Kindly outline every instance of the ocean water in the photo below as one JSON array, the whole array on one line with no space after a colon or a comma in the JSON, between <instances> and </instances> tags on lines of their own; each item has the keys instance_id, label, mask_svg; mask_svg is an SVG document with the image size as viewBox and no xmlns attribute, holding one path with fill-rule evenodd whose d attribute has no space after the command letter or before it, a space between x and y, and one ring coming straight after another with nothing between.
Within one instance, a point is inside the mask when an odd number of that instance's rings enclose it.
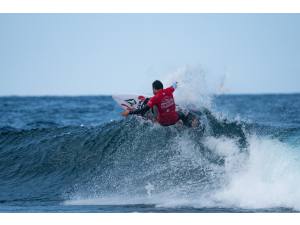
<instances>
[{"instance_id":1,"label":"ocean water","mask_svg":"<svg viewBox=\"0 0 300 225\"><path fill-rule=\"evenodd\" d=\"M0 212L299 212L300 205L300 94L279 95L222 95L212 97L210 107L199 107L195 113L201 121L201 127L188 129L181 126L162 127L137 117L121 118L119 108L110 96L60 97L0 97Z\"/></svg>"}]
</instances>

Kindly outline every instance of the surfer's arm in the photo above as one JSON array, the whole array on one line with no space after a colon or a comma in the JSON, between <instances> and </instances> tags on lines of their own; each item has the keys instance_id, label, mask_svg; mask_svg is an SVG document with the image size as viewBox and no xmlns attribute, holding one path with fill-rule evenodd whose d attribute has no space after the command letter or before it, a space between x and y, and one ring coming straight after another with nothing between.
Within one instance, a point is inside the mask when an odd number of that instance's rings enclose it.
<instances>
[{"instance_id":1,"label":"surfer's arm","mask_svg":"<svg viewBox=\"0 0 300 225\"><path fill-rule=\"evenodd\" d=\"M139 109L133 110L132 111L126 110L121 114L126 117L129 115L141 115L143 116L149 109L153 107L153 106L156 101L156 100L155 96L151 98L144 106Z\"/></svg>"},{"instance_id":2,"label":"surfer's arm","mask_svg":"<svg viewBox=\"0 0 300 225\"><path fill-rule=\"evenodd\" d=\"M174 91L177 87L178 86L178 82L177 81L173 83L171 87L173 87Z\"/></svg>"},{"instance_id":3,"label":"surfer's arm","mask_svg":"<svg viewBox=\"0 0 300 225\"><path fill-rule=\"evenodd\" d=\"M127 114L131 115L144 115L150 108L147 104L142 107L142 108L131 111Z\"/></svg>"},{"instance_id":4,"label":"surfer's arm","mask_svg":"<svg viewBox=\"0 0 300 225\"><path fill-rule=\"evenodd\" d=\"M173 93L177 87L178 83L179 82L175 82L172 84L173 85L169 87L164 90L171 92L169 93Z\"/></svg>"}]
</instances>

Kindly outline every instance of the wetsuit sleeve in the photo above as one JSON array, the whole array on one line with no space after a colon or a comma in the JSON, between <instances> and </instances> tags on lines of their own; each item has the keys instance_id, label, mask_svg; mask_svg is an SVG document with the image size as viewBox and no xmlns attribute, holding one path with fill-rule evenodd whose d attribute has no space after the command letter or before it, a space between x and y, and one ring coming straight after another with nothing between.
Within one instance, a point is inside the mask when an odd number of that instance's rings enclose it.
<instances>
[{"instance_id":1,"label":"wetsuit sleeve","mask_svg":"<svg viewBox=\"0 0 300 225\"><path fill-rule=\"evenodd\" d=\"M136 114L141 115L143 115L151 108L147 105L143 106L142 108L134 110L129 112L129 114L134 115L138 115Z\"/></svg>"}]
</instances>

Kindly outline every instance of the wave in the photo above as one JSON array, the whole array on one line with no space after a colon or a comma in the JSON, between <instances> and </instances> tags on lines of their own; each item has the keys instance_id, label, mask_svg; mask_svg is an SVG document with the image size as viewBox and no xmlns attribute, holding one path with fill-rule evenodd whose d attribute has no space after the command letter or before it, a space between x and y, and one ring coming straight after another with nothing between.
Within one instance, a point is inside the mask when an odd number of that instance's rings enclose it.
<instances>
[{"instance_id":1,"label":"wave","mask_svg":"<svg viewBox=\"0 0 300 225\"><path fill-rule=\"evenodd\" d=\"M93 193L136 192L144 193L144 182L159 180L161 190L171 188L185 183L189 180L201 180L209 182L214 179L213 169L208 168L210 164L222 167L225 160L205 147L202 138L209 135L220 136L222 127L224 135L231 136L236 135L237 141L244 138L241 125L228 122L218 122L210 113L201 113L202 117L206 116L206 129L186 129L180 126L166 127L161 127L136 118L108 123L102 126L92 127L80 127L74 126L37 128L29 130L22 130L3 128L0 133L0 177L4 184L0 188L1 192L0 197L1 201L12 201L16 199L25 199L29 197L33 199L42 199L61 200L83 189L88 196ZM204 164L199 162L198 167L190 167L188 159L179 160L183 149L191 145L195 146L195 152Z\"/></svg>"},{"instance_id":2,"label":"wave","mask_svg":"<svg viewBox=\"0 0 300 225\"><path fill-rule=\"evenodd\" d=\"M27 201L34 202L63 202L67 204L111 204L153 204L159 207L223 207L258 208L286 207L298 210L300 195L297 186L300 175L298 165L300 155L297 148L281 141L276 137L253 134L252 126L238 121L231 121L217 117L207 109L194 112L201 119L201 128L187 128L179 126L162 127L135 117L125 120L115 121L99 126L87 126L43 127L27 130L21 130L10 128L4 128L0 130L0 177L2 185L0 187L0 202L7 204L23 204Z\"/></svg>"}]
</instances>

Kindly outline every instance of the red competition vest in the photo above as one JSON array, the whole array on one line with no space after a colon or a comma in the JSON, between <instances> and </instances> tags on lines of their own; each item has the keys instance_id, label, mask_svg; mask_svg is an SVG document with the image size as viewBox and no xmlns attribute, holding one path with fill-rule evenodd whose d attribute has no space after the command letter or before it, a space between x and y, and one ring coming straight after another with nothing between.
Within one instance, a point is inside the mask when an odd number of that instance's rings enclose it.
<instances>
[{"instance_id":1,"label":"red competition vest","mask_svg":"<svg viewBox=\"0 0 300 225\"><path fill-rule=\"evenodd\" d=\"M156 95L151 98L148 102L147 104L151 109L153 106L157 106L158 110L158 114L157 119L160 124L166 126L175 124L179 119L178 115L176 111L176 106L174 100L173 93L175 89L173 87L169 87L169 88L159 90L156 94Z\"/></svg>"}]
</instances>

